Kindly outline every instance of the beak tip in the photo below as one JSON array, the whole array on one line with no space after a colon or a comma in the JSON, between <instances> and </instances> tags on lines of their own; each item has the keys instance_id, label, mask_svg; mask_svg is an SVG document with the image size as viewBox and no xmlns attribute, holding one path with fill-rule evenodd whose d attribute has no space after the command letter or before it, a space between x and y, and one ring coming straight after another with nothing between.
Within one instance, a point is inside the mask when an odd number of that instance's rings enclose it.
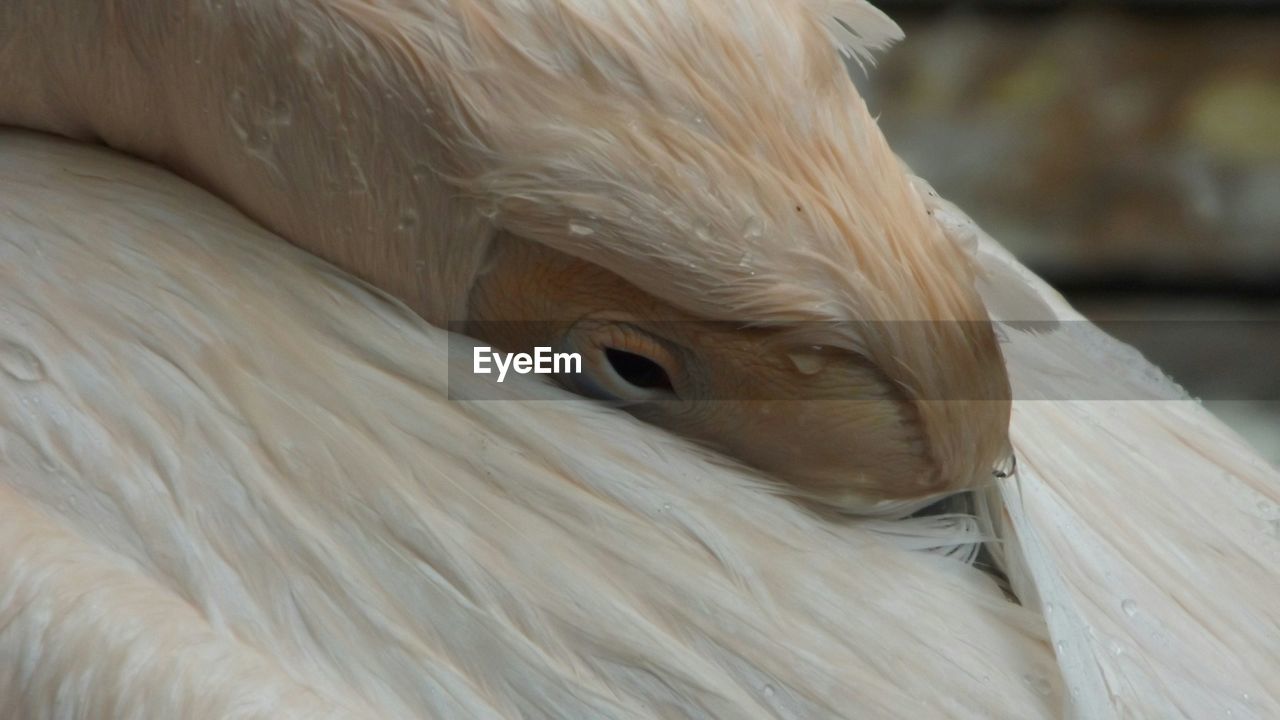
<instances>
[{"instance_id":1,"label":"beak tip","mask_svg":"<svg viewBox=\"0 0 1280 720\"><path fill-rule=\"evenodd\" d=\"M1007 469L1003 468L1003 463L992 471L992 475L997 479L1005 479L1016 474L1017 468L1017 459L1016 455L1011 453L1009 456Z\"/></svg>"}]
</instances>

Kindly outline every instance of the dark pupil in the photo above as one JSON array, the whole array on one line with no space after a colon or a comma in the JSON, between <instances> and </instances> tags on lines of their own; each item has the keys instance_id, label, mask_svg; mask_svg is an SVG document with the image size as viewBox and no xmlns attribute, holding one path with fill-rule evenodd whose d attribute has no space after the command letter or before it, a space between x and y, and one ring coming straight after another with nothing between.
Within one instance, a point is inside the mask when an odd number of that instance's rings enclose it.
<instances>
[{"instance_id":1,"label":"dark pupil","mask_svg":"<svg viewBox=\"0 0 1280 720\"><path fill-rule=\"evenodd\" d=\"M667 374L660 365L643 356L612 348L605 348L606 357L615 372L628 383L639 388L673 390L671 382Z\"/></svg>"}]
</instances>

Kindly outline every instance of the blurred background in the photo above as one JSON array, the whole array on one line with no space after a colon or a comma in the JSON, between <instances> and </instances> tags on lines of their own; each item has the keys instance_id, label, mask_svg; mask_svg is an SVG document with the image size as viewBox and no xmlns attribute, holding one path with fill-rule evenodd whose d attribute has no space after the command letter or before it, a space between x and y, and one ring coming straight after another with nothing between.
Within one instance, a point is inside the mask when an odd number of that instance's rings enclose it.
<instances>
[{"instance_id":1,"label":"blurred background","mask_svg":"<svg viewBox=\"0 0 1280 720\"><path fill-rule=\"evenodd\" d=\"M872 0L900 24L907 36L865 73L853 73L891 143L908 164L1058 289L1087 316L1106 321L1106 330L1135 346L1256 446L1272 462L1280 466L1280 2L1217 0L1090 2Z\"/></svg>"}]
</instances>

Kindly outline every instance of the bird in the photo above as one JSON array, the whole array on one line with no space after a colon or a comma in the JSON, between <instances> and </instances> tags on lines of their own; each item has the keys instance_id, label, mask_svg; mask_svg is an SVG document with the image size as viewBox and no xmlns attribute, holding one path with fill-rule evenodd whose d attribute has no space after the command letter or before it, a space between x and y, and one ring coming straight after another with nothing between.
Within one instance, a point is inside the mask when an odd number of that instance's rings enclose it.
<instances>
[{"instance_id":1,"label":"bird","mask_svg":"<svg viewBox=\"0 0 1280 720\"><path fill-rule=\"evenodd\" d=\"M293 99L264 107L231 90L231 113L225 141L194 162L200 114L223 105L147 99L175 71L241 52L246 86L283 57L324 72L368 72L335 106L400 89L395 73L430 69L392 64L364 30L371 23L409 44L456 21L423 27L424 4L213 3L157 7L84 7L57 17L30 3L0 7L0 66L30 73L0 75L4 122L112 145L137 157L5 129L0 137L0 715L20 717L671 717L1275 717L1280 711L1276 674L1280 474L1142 356L1103 334L920 179L889 172L879 181L918 202L972 276L987 316L997 323L1012 396L1011 439L1019 461L971 497L978 515L873 519L812 513L769 477L678 435L550 385L515 377L495 401L471 399L479 378L460 373L477 338L444 331L450 317L485 332L466 304L499 302L513 272L500 256L558 250L536 262L589 262L604 279L626 278L642 298L711 322L719 287L692 282L682 303L654 291L663 278L701 279L652 259L625 264L619 236L583 208L605 194L561 199L574 215L523 216L533 198L489 192L487 182L518 189L519 168L484 165L488 139L463 110L468 163L440 170L498 231L475 254L460 296L430 273L419 296L334 257L350 228L416 227L432 214L375 199L404 191L404 173L370 171L407 165L409 186L438 176L417 156L371 152L433 125L409 125L395 103L311 131L361 142L316 143L318 172L283 175ZM886 26L848 4L812 3L815 12L845 8L845 22L818 25L865 38ZM269 32L315 12L334 34L313 45ZM139 19L126 53L96 33ZM973 563L973 547L985 545L1008 584ZM276 39L272 52L244 53L257 32ZM792 51L836 53L813 33ZM201 36L188 37L181 26L214 17ZM777 266L753 255L745 261L759 274ZM726 50L703 33L690 48ZM578 302L555 286L549 302ZM784 237L808 252L813 237ZM547 131L529 114L511 121ZM179 171L204 191L154 166ZM139 108L158 120L135 125Z\"/></svg>"},{"instance_id":2,"label":"bird","mask_svg":"<svg viewBox=\"0 0 1280 720\"><path fill-rule=\"evenodd\" d=\"M185 718L554 718L1008 716L1049 718L1064 693L1044 624L1033 609L1008 602L997 582L966 560L983 536L972 518L933 514L901 520L829 519L781 493L768 477L670 432L531 376L515 376L493 389L465 369L478 342L425 322L401 302L274 235L226 203L161 168L104 148L3 128L0 147L0 717Z\"/></svg>"},{"instance_id":3,"label":"bird","mask_svg":"<svg viewBox=\"0 0 1280 720\"><path fill-rule=\"evenodd\" d=\"M582 357L581 371L561 383L769 473L798 498L851 512L902 511L986 483L1010 465L1008 377L995 332L978 294L971 259L939 227L856 91L837 50L860 59L900 34L894 23L865 2L725 0L597 3L584 0L208 3L194 0L117 6L84 2L68 13L34 1L6 6L1 123L102 143L167 167L233 203L267 228L399 299L433 324L477 337L508 353L552 346Z\"/></svg>"}]
</instances>

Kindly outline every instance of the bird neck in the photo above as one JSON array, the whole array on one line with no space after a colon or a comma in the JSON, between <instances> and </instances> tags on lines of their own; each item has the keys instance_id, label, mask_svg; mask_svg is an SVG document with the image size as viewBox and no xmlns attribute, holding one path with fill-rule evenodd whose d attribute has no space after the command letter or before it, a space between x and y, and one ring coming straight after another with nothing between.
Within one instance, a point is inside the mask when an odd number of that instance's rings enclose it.
<instances>
[{"instance_id":1,"label":"bird neck","mask_svg":"<svg viewBox=\"0 0 1280 720\"><path fill-rule=\"evenodd\" d=\"M423 59L377 35L377 24L338 10L340 3L267 0L244 3L203 0L66 0L5 0L0 11L0 123L102 143L166 167L222 197L275 233L383 290L436 324L465 315L466 290L485 252L486 224L437 174L445 159L430 125L429 91L409 66Z\"/></svg>"}]
</instances>

